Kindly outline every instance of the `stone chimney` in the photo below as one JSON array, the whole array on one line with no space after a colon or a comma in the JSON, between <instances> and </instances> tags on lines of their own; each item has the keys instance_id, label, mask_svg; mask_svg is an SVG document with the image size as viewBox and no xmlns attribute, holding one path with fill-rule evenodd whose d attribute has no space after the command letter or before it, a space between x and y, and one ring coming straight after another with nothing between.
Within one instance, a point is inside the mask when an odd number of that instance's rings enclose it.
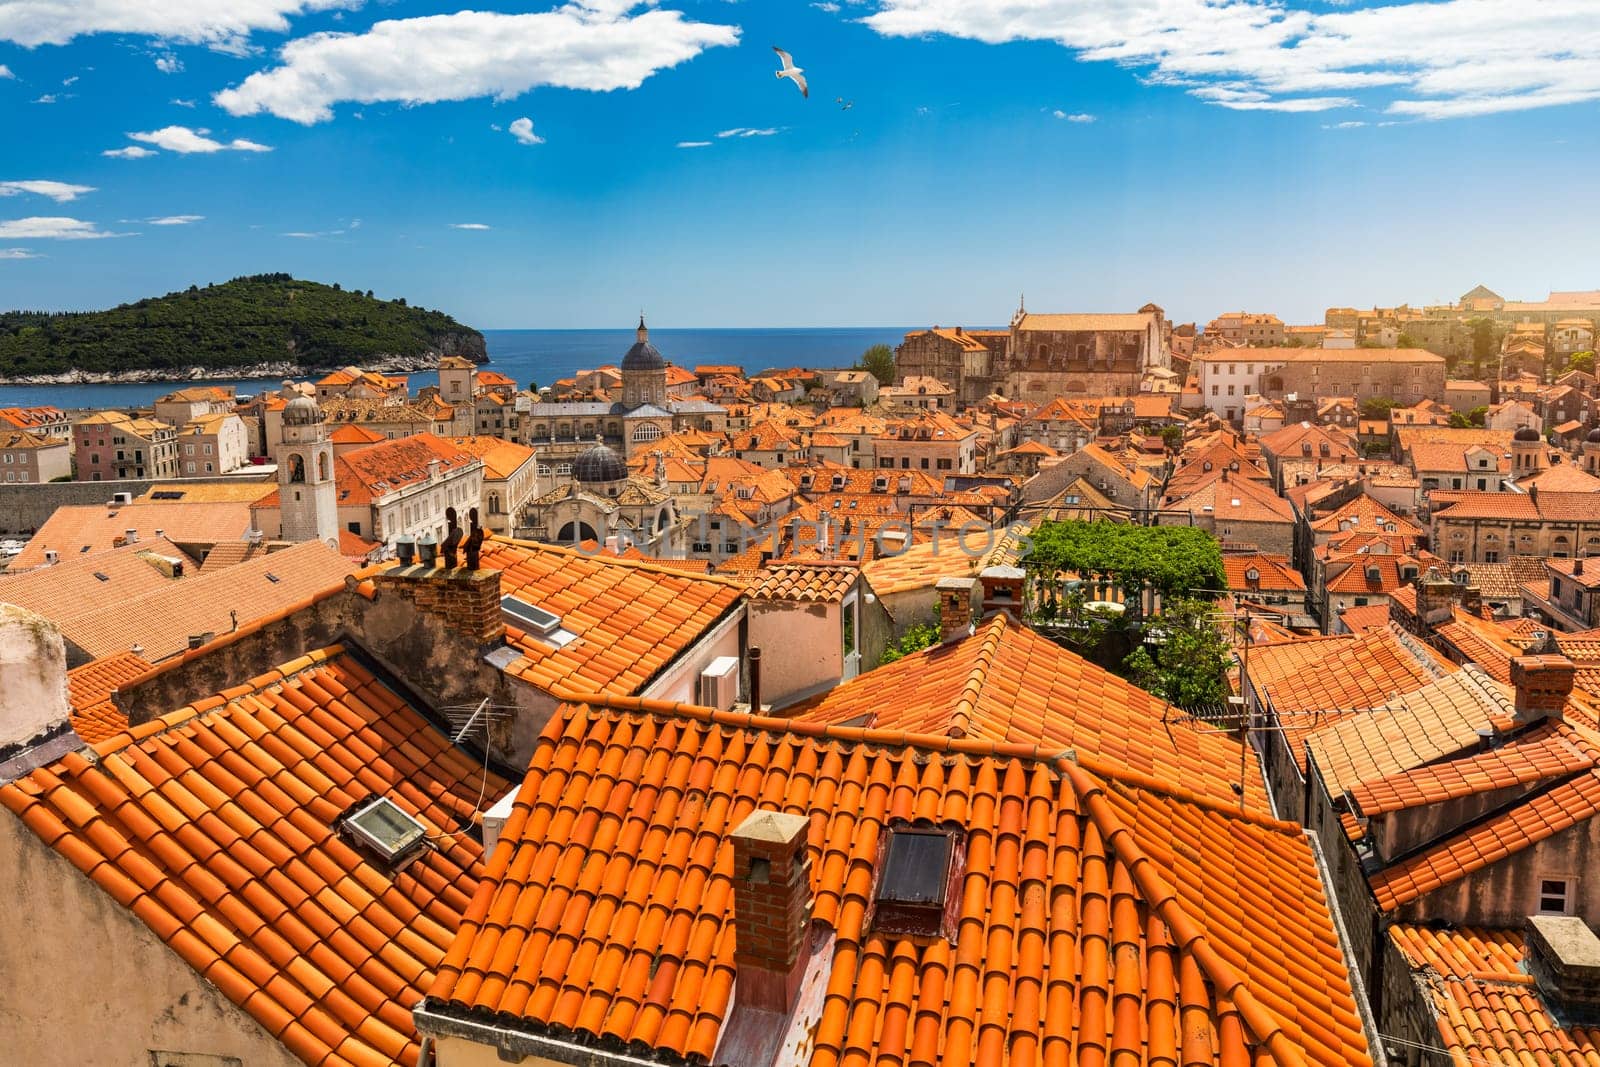
<instances>
[{"instance_id":1,"label":"stone chimney","mask_svg":"<svg viewBox=\"0 0 1600 1067\"><path fill-rule=\"evenodd\" d=\"M752 1008L787 1014L794 1004L807 963L811 907L810 866L806 839L811 821L804 816L760 809L751 813L733 833L733 904L736 938L736 967L735 1002Z\"/></svg>"},{"instance_id":2,"label":"stone chimney","mask_svg":"<svg viewBox=\"0 0 1600 1067\"><path fill-rule=\"evenodd\" d=\"M1561 719L1574 685L1576 665L1565 656L1556 653L1516 657L1511 660L1511 681L1515 691L1516 722L1525 724L1540 721L1548 718Z\"/></svg>"},{"instance_id":3,"label":"stone chimney","mask_svg":"<svg viewBox=\"0 0 1600 1067\"><path fill-rule=\"evenodd\" d=\"M1437 626L1450 622L1454 617L1453 607L1456 602L1462 599L1465 588L1444 577L1435 568L1431 568L1415 582L1417 614L1424 637Z\"/></svg>"},{"instance_id":4,"label":"stone chimney","mask_svg":"<svg viewBox=\"0 0 1600 1067\"><path fill-rule=\"evenodd\" d=\"M65 643L57 626L47 618L17 606L0 603L0 711L0 754L11 748L26 747L63 729L69 717Z\"/></svg>"},{"instance_id":5,"label":"stone chimney","mask_svg":"<svg viewBox=\"0 0 1600 1067\"><path fill-rule=\"evenodd\" d=\"M1526 919L1525 954L1527 969L1548 1009L1570 1025L1592 1025L1600 1021L1600 939L1580 917L1539 914Z\"/></svg>"},{"instance_id":6,"label":"stone chimney","mask_svg":"<svg viewBox=\"0 0 1600 1067\"><path fill-rule=\"evenodd\" d=\"M396 567L373 577L379 597L392 594L410 601L416 609L442 619L449 626L485 648L503 642L505 625L501 610L500 571L491 569L468 570L464 568L446 569L419 564L408 567Z\"/></svg>"},{"instance_id":7,"label":"stone chimney","mask_svg":"<svg viewBox=\"0 0 1600 1067\"><path fill-rule=\"evenodd\" d=\"M971 578L948 577L939 580L935 585L939 601L942 643L950 643L972 634L973 595L978 586L978 580Z\"/></svg>"},{"instance_id":8,"label":"stone chimney","mask_svg":"<svg viewBox=\"0 0 1600 1067\"><path fill-rule=\"evenodd\" d=\"M984 616L1000 611L1009 612L1014 619L1019 621L1022 617L1026 572L1016 567L996 565L985 569L978 575L982 588L982 612Z\"/></svg>"}]
</instances>

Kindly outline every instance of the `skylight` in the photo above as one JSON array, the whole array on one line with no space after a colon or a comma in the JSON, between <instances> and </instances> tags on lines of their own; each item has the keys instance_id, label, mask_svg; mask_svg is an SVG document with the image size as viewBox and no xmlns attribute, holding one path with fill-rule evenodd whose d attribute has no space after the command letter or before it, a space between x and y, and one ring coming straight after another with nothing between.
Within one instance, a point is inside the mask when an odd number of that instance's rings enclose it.
<instances>
[{"instance_id":1,"label":"skylight","mask_svg":"<svg viewBox=\"0 0 1600 1067\"><path fill-rule=\"evenodd\" d=\"M550 635L560 628L562 617L511 596L506 596L501 598L501 610L508 620L514 622L526 632L539 635Z\"/></svg>"},{"instance_id":2,"label":"skylight","mask_svg":"<svg viewBox=\"0 0 1600 1067\"><path fill-rule=\"evenodd\" d=\"M958 834L949 830L903 826L887 829L880 845L881 868L875 890L874 928L884 932L929 937L950 935L952 914L948 906L959 897L953 892L963 857Z\"/></svg>"},{"instance_id":3,"label":"skylight","mask_svg":"<svg viewBox=\"0 0 1600 1067\"><path fill-rule=\"evenodd\" d=\"M388 865L395 866L409 859L426 844L426 827L387 798L375 797L343 818L343 827Z\"/></svg>"}]
</instances>

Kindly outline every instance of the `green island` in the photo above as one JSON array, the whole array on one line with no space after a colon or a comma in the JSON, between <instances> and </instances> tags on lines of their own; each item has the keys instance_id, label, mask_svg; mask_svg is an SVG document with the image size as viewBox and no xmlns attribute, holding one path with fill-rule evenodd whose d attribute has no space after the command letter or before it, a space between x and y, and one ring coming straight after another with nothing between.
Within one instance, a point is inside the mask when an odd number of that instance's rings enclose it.
<instances>
[{"instance_id":1,"label":"green island","mask_svg":"<svg viewBox=\"0 0 1600 1067\"><path fill-rule=\"evenodd\" d=\"M444 313L408 305L404 299L384 300L364 292L274 273L242 277L93 312L0 312L0 379L13 380L68 375L125 375L138 372L152 378L195 376L195 370L231 374L263 367L302 373L351 366L401 365L455 354L482 364L487 359L483 335Z\"/></svg>"}]
</instances>

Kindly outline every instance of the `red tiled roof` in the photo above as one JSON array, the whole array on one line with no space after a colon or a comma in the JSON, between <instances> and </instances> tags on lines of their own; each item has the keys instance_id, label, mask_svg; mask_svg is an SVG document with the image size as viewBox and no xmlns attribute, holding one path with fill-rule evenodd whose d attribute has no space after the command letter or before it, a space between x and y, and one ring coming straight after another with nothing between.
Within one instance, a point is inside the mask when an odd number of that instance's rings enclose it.
<instances>
[{"instance_id":1,"label":"red tiled roof","mask_svg":"<svg viewBox=\"0 0 1600 1067\"><path fill-rule=\"evenodd\" d=\"M1001 613L984 620L973 635L952 644L937 645L874 670L821 695L784 710L785 715L803 721L824 724L865 723L875 729L1039 746L1053 753L1072 748L1121 767L1176 783L1213 801L1239 803L1241 744L1221 735L1164 723L1179 717L1167 703L1075 655ZM1252 750L1246 753L1244 797L1254 811L1270 810Z\"/></svg>"},{"instance_id":2,"label":"red tiled roof","mask_svg":"<svg viewBox=\"0 0 1600 1067\"><path fill-rule=\"evenodd\" d=\"M81 739L92 744L106 739L126 729L128 725L127 717L111 701L112 692L149 671L152 665L130 650L92 661L67 672L72 727Z\"/></svg>"},{"instance_id":3,"label":"red tiled roof","mask_svg":"<svg viewBox=\"0 0 1600 1067\"><path fill-rule=\"evenodd\" d=\"M750 599L757 600L828 602L840 602L858 580L860 573L857 567L823 563L788 563L766 567L764 576L749 589Z\"/></svg>"},{"instance_id":4,"label":"red tiled roof","mask_svg":"<svg viewBox=\"0 0 1600 1067\"><path fill-rule=\"evenodd\" d=\"M1390 911L1600 814L1600 771L1591 771L1525 799L1418 854L1372 875L1369 882L1380 908Z\"/></svg>"},{"instance_id":5,"label":"red tiled roof","mask_svg":"<svg viewBox=\"0 0 1600 1067\"><path fill-rule=\"evenodd\" d=\"M1600 1028L1569 1024L1550 1011L1525 967L1523 938L1517 931L1473 928L1443 929L1397 924L1388 931L1426 997L1447 1054L1453 1063L1510 1067L1533 1063L1543 1067L1591 1067L1600 1060Z\"/></svg>"},{"instance_id":6,"label":"red tiled roof","mask_svg":"<svg viewBox=\"0 0 1600 1067\"><path fill-rule=\"evenodd\" d=\"M1561 724L1549 723L1494 749L1438 764L1423 766L1373 781L1360 783L1350 790L1350 800L1362 817L1367 817L1561 777L1594 767L1597 753L1577 732Z\"/></svg>"},{"instance_id":7,"label":"red tiled roof","mask_svg":"<svg viewBox=\"0 0 1600 1067\"><path fill-rule=\"evenodd\" d=\"M1050 758L1038 750L839 728L643 701L615 699L564 704L545 729L484 879L423 1006L436 1013L485 1015L499 1025L652 1055L711 1061L731 1007L736 975L731 831L760 806L806 816L814 923L832 933L826 990L809 1050L782 1062L809 1065L936 1063L1164 1062L1194 1064L1314 1064L1360 1067L1371 1062L1313 857L1298 828L1240 814L1231 805L1197 801L1146 778ZM892 818L948 821L966 833L966 867L952 941L895 936L871 927L868 913L878 837Z\"/></svg>"},{"instance_id":8,"label":"red tiled roof","mask_svg":"<svg viewBox=\"0 0 1600 1067\"><path fill-rule=\"evenodd\" d=\"M1287 557L1260 553L1224 553L1223 563L1229 589L1242 592L1253 591L1271 591L1304 592L1307 586L1302 575L1294 569ZM1247 576L1253 570L1258 576L1253 580Z\"/></svg>"},{"instance_id":9,"label":"red tiled roof","mask_svg":"<svg viewBox=\"0 0 1600 1067\"><path fill-rule=\"evenodd\" d=\"M336 645L95 745L93 761L76 752L0 789L0 801L44 841L144 923L178 955L304 1063L318 1065L417 1064L419 1048L410 1010L431 983L481 874L482 847L456 831L482 794L499 795L506 785L449 744L440 732ZM351 848L336 826L342 814L373 793L387 798L428 827L433 845L400 873L391 873Z\"/></svg>"},{"instance_id":10,"label":"red tiled roof","mask_svg":"<svg viewBox=\"0 0 1600 1067\"><path fill-rule=\"evenodd\" d=\"M507 627L507 641L523 655L505 670L545 690L572 685L601 692L636 693L738 603L744 584L639 561L587 555L575 550L493 537L483 544L481 567L501 571L501 592L559 616L562 628L577 638L558 649L515 627Z\"/></svg>"}]
</instances>

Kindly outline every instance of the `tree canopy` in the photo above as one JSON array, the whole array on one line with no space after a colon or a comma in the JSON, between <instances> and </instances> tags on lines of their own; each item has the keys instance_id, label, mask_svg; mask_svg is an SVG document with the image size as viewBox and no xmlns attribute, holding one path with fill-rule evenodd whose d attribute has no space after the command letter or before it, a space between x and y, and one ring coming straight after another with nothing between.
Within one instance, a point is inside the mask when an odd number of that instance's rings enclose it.
<instances>
[{"instance_id":1,"label":"tree canopy","mask_svg":"<svg viewBox=\"0 0 1600 1067\"><path fill-rule=\"evenodd\" d=\"M287 274L264 274L189 289L96 312L62 313L20 311L0 313L0 376L13 377L67 372L180 369L197 366L224 370L285 361L308 371L365 363L387 356L459 355L481 361L485 355L482 335L443 313L372 298L370 293L295 279Z\"/></svg>"},{"instance_id":2,"label":"tree canopy","mask_svg":"<svg viewBox=\"0 0 1600 1067\"><path fill-rule=\"evenodd\" d=\"M1203 601L1189 599L1167 604L1157 625L1151 629L1149 643L1134 650L1124 662L1124 668L1136 685L1181 707L1193 709L1216 708L1224 703L1229 694L1226 677L1232 656L1228 643L1211 619L1211 606Z\"/></svg>"},{"instance_id":3,"label":"tree canopy","mask_svg":"<svg viewBox=\"0 0 1600 1067\"><path fill-rule=\"evenodd\" d=\"M1128 591L1151 587L1165 599L1190 597L1201 591L1227 588L1219 544L1207 531L1185 526L1144 527L1101 522L1064 521L1043 523L1032 533L1032 546L1023 562L1028 568L1049 573L1073 572L1084 577L1106 577Z\"/></svg>"},{"instance_id":4,"label":"tree canopy","mask_svg":"<svg viewBox=\"0 0 1600 1067\"><path fill-rule=\"evenodd\" d=\"M881 387L894 384L896 372L896 364L893 351L887 344L876 344L867 349L860 358L855 369L865 370L871 373Z\"/></svg>"}]
</instances>

